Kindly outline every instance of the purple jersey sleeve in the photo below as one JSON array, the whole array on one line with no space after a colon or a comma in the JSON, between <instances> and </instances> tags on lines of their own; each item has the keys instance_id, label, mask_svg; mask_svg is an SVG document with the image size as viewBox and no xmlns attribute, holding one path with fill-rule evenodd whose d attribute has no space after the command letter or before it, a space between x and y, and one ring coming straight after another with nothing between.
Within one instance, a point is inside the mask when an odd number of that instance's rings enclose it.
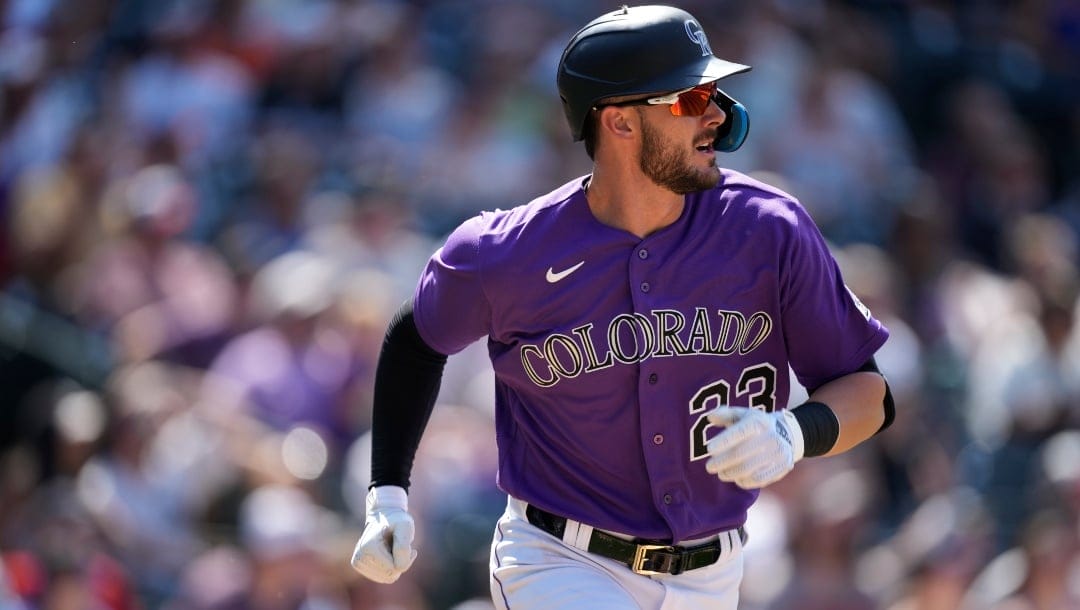
<instances>
[{"instance_id":1,"label":"purple jersey sleeve","mask_svg":"<svg viewBox=\"0 0 1080 610\"><path fill-rule=\"evenodd\" d=\"M428 345L437 351L447 355L457 353L478 339L490 333L490 305L484 294L481 276L479 248L482 216L477 216L465 222L450 234L445 243L430 259L421 275L414 296L414 318L420 335Z\"/></svg>"},{"instance_id":2,"label":"purple jersey sleeve","mask_svg":"<svg viewBox=\"0 0 1080 610\"><path fill-rule=\"evenodd\" d=\"M856 370L869 359L888 337L887 330L862 304L845 285L839 268L818 228L804 209L795 202L791 202L789 219L794 232L785 251L781 253L780 292L784 336L788 339L790 365L801 384L810 389L816 388L839 376Z\"/></svg>"}]
</instances>

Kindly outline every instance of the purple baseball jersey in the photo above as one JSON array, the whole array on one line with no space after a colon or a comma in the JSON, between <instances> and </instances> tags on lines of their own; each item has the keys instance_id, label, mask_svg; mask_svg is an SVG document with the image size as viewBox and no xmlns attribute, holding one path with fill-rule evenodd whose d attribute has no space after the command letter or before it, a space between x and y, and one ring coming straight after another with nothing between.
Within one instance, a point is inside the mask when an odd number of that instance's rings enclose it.
<instances>
[{"instance_id":1,"label":"purple baseball jersey","mask_svg":"<svg viewBox=\"0 0 1080 610\"><path fill-rule=\"evenodd\" d=\"M683 214L674 224L643 238L599 223L591 213L579 178L523 206L480 214L459 226L432 257L420 278L414 298L414 317L421 336L433 349L452 355L485 335L496 377L496 423L499 458L498 484L505 492L551 512L601 528L647 538L683 541L741 525L758 494L721 481L705 471L706 440L715 434L705 414L722 403L771 411L786 407L789 394L789 365L803 385L814 388L862 366L885 341L889 332L851 295L816 225L792 196L734 171L724 170L717 188L686 196Z\"/></svg>"}]
</instances>

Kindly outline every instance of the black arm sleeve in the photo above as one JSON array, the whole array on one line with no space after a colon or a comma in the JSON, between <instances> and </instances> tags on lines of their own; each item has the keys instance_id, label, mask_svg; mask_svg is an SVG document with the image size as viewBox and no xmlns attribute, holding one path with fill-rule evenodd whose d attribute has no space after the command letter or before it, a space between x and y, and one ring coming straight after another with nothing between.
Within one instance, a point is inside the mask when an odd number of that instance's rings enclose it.
<instances>
[{"instance_id":1,"label":"black arm sleeve","mask_svg":"<svg viewBox=\"0 0 1080 610\"><path fill-rule=\"evenodd\" d=\"M875 359L872 356L858 371L874 372L881 375L885 382L885 395L883 400L884 420L881 426L875 434L875 435L887 429L893 422L895 418L895 406L893 397L887 379L878 367Z\"/></svg>"},{"instance_id":2,"label":"black arm sleeve","mask_svg":"<svg viewBox=\"0 0 1080 610\"><path fill-rule=\"evenodd\" d=\"M407 489L417 448L436 401L447 356L434 350L425 343L419 334L415 324L411 300L403 304L389 325L382 347L376 371L373 400L372 440L372 471L371 486L394 485Z\"/></svg>"}]
</instances>

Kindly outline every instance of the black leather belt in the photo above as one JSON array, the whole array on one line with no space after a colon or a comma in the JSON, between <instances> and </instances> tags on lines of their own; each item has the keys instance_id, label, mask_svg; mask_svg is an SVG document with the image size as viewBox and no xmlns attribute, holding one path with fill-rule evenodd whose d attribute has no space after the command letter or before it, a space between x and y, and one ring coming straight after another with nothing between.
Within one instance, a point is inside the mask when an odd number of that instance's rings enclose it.
<instances>
[{"instance_id":1,"label":"black leather belt","mask_svg":"<svg viewBox=\"0 0 1080 610\"><path fill-rule=\"evenodd\" d=\"M665 544L659 541L640 540L628 541L599 530L594 529L590 538L587 551L620 562L639 574L676 574L714 564L723 553L725 536L728 549L733 548L735 534L743 543L746 538L745 529L741 526L737 529L722 533L716 540L690 547ZM526 517L531 524L562 540L566 527L567 519L550 513L529 504L526 509Z\"/></svg>"}]
</instances>

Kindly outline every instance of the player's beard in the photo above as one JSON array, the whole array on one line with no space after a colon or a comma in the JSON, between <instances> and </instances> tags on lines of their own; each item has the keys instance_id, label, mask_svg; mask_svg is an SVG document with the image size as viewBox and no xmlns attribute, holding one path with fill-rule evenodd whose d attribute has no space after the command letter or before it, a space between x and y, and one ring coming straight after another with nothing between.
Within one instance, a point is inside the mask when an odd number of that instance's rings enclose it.
<instances>
[{"instance_id":1,"label":"player's beard","mask_svg":"<svg viewBox=\"0 0 1080 610\"><path fill-rule=\"evenodd\" d=\"M639 163L641 171L656 184L666 188L677 194L686 194L711 189L718 184L720 176L719 171L714 164L710 167L695 166L690 156L690 152L693 148L684 148L665 138L662 130L654 129L647 121L642 120L642 145Z\"/></svg>"}]
</instances>

